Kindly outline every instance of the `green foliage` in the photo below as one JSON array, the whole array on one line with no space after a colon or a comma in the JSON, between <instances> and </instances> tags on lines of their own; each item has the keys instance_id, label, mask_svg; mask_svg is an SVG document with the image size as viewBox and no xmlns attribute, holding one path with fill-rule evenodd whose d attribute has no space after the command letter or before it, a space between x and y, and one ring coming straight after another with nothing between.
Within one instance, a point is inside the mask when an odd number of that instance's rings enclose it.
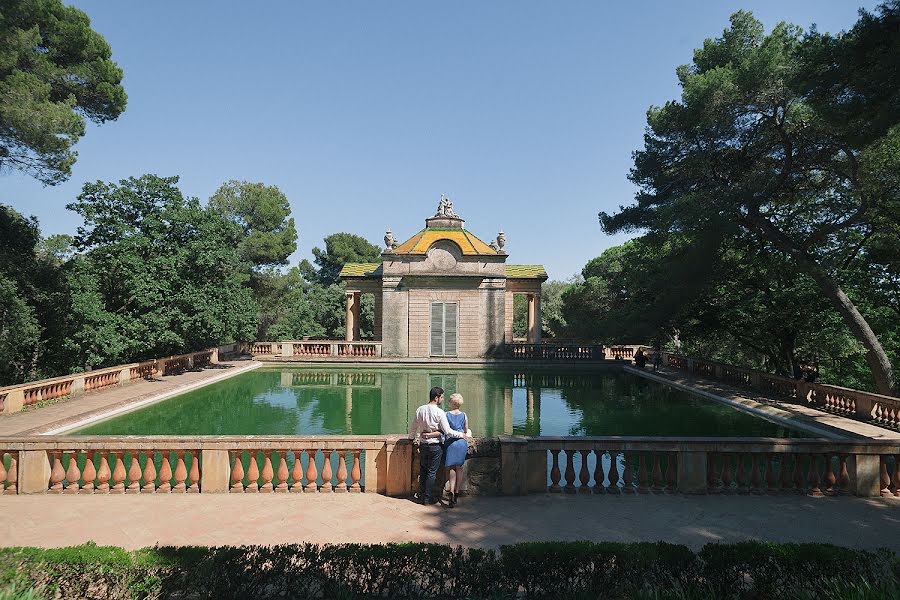
<instances>
[{"instance_id":1,"label":"green foliage","mask_svg":"<svg viewBox=\"0 0 900 600\"><path fill-rule=\"evenodd\" d=\"M124 111L127 97L121 84L123 72L111 59L111 49L101 35L91 29L90 22L85 13L58 0L11 0L4 3L0 16L0 147L0 167L23 170L48 185L60 183L69 177L77 156L72 147L85 134L85 117L99 124L116 118Z\"/></svg>"},{"instance_id":2,"label":"green foliage","mask_svg":"<svg viewBox=\"0 0 900 600\"><path fill-rule=\"evenodd\" d=\"M253 183L242 181L229 181L221 186L209 200L210 208L222 214L237 224L245 233L238 247L241 258L256 269L286 264L288 258L296 249L297 233L293 218L289 217L291 210L286 196L275 186L267 186L262 183Z\"/></svg>"},{"instance_id":3,"label":"green foliage","mask_svg":"<svg viewBox=\"0 0 900 600\"><path fill-rule=\"evenodd\" d=\"M559 338L567 336L568 326L564 314L563 296L576 282L575 278L565 281L547 281L542 284L541 293L542 334L549 338Z\"/></svg>"},{"instance_id":4,"label":"green foliage","mask_svg":"<svg viewBox=\"0 0 900 600\"><path fill-rule=\"evenodd\" d=\"M880 7L877 14L862 13L856 25L843 36L833 37L814 30L804 35L797 27L781 23L768 34L749 12L734 13L730 28L695 51L693 63L677 68L682 98L650 109L643 149L635 153L631 179L639 188L635 203L614 214L600 213L600 222L607 232L644 230L659 248L687 241L707 249L706 256L715 258L729 252L732 246L748 246L748 238L781 252L796 271L812 278L821 296L829 300L865 353L875 387L889 393L893 378L887 338L896 337L897 324L878 330L878 307L855 303L883 280L869 273L870 251L891 282L896 282L898 247L877 240L895 239L897 210L896 159L896 127L900 120L900 98L896 84L900 46L900 4L896 0ZM715 273L701 255L693 267L693 281ZM668 288L676 297L682 280L672 272Z\"/></svg>"},{"instance_id":5,"label":"green foliage","mask_svg":"<svg viewBox=\"0 0 900 600\"><path fill-rule=\"evenodd\" d=\"M707 545L697 555L684 546L661 543L633 543L583 542L526 543L503 546L497 551L436 544L330 545L299 544L278 546L150 548L131 552L91 544L63 549L10 548L0 550L0 585L20 591L37 584L49 596L96 598L194 597L202 598L248 597L407 598L583 598L695 600L796 599L814 598L876 600L894 598L897 589L896 558L888 551L868 552L818 544L781 544L758 542Z\"/></svg>"},{"instance_id":6,"label":"green foliage","mask_svg":"<svg viewBox=\"0 0 900 600\"><path fill-rule=\"evenodd\" d=\"M195 198L185 199L176 185L178 177L162 178L151 174L114 183L87 183L77 201L68 206L84 219L74 243L80 253L67 265L72 296L71 331L65 343L78 365L96 366L158 356L254 337L256 326L256 309L236 247L242 235L238 227L209 207L202 207Z\"/></svg>"},{"instance_id":7,"label":"green foliage","mask_svg":"<svg viewBox=\"0 0 900 600\"><path fill-rule=\"evenodd\" d=\"M339 282L339 272L346 263L381 263L381 251L379 247L372 244L360 236L348 233L335 233L324 238L325 244L325 250L315 246L312 250L314 257L315 267L306 260L302 261L300 267L302 275L309 281L325 285L335 284Z\"/></svg>"}]
</instances>

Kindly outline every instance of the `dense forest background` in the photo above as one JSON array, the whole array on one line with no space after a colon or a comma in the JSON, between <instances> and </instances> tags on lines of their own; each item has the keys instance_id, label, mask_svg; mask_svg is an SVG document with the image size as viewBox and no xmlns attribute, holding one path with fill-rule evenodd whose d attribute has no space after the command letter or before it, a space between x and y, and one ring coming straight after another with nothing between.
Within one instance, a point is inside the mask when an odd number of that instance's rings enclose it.
<instances>
[{"instance_id":1,"label":"dense forest background","mask_svg":"<svg viewBox=\"0 0 900 600\"><path fill-rule=\"evenodd\" d=\"M730 27L695 51L693 63L677 68L683 96L649 110L644 147L636 152L630 177L638 189L634 202L613 214L599 214L601 228L607 233L630 232L636 237L587 261L579 277L544 283L542 303L544 337L607 343L649 343L690 354L790 376L799 364L818 364L824 382L896 394L894 367L900 359L900 1L892 0L836 36L781 23L768 33L748 12L735 13ZM242 181L225 182L206 202L183 196L176 178L147 174L117 181L88 183L67 208L84 221L74 236L47 234L34 219L0 203L0 385L194 350L232 341L344 337L345 294L337 275L346 262L380 262L380 248L352 232L333 233L313 250L313 260L288 265L299 235L286 196L274 186ZM3 14L3 27L13 33L0 46L0 114L0 169L20 169L51 185L68 178L75 163L74 143L85 133L85 118L99 123L114 119L127 108L121 70L111 61L111 51L80 11L57 2L21 2ZM362 336L372 337L373 301L363 295ZM524 336L524 305L515 303L515 335ZM6 101L27 98L27 114Z\"/></svg>"}]
</instances>

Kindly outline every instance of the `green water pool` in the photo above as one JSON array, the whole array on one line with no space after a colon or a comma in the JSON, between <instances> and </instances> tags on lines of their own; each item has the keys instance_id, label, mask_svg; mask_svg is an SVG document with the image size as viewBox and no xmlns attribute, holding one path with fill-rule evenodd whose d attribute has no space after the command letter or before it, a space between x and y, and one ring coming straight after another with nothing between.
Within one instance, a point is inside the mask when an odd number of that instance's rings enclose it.
<instances>
[{"instance_id":1,"label":"green water pool","mask_svg":"<svg viewBox=\"0 0 900 600\"><path fill-rule=\"evenodd\" d=\"M626 373L612 371L578 372L397 368L284 368L264 367L83 428L71 433L98 435L225 435L404 434L417 407L427 401L429 388L436 385L445 388L447 398L453 391L463 394L471 429L476 437L510 434L557 436L608 435L805 437L803 433L715 402Z\"/></svg>"}]
</instances>

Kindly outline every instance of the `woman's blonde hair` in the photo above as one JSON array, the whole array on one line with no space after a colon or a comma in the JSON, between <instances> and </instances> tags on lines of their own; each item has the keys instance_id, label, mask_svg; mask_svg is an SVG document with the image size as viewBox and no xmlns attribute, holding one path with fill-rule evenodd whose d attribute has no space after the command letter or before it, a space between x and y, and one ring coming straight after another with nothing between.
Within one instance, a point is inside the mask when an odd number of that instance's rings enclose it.
<instances>
[{"instance_id":1,"label":"woman's blonde hair","mask_svg":"<svg viewBox=\"0 0 900 600\"><path fill-rule=\"evenodd\" d=\"M449 402L451 406L455 405L457 407L461 406L464 402L463 396L459 393L453 393L449 398Z\"/></svg>"}]
</instances>

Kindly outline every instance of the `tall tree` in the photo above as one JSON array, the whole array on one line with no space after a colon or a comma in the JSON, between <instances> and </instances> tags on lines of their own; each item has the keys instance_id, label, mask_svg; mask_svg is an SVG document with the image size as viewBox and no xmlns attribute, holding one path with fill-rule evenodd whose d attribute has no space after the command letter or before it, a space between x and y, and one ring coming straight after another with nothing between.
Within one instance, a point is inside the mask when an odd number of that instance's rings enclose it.
<instances>
[{"instance_id":1,"label":"tall tree","mask_svg":"<svg viewBox=\"0 0 900 600\"><path fill-rule=\"evenodd\" d=\"M297 232L289 203L286 197L276 186L232 180L222 185L209 200L209 206L215 210L220 212L240 226L245 234L239 245L239 251L242 259L257 269L285 265L290 255L296 250Z\"/></svg>"},{"instance_id":2,"label":"tall tree","mask_svg":"<svg viewBox=\"0 0 900 600\"><path fill-rule=\"evenodd\" d=\"M311 249L314 256L315 268L306 260L301 262L300 269L306 279L326 285L338 283L340 270L346 263L381 263L381 249L377 246L370 243L363 237L349 233L335 233L324 238L325 246L324 250L318 247Z\"/></svg>"},{"instance_id":3,"label":"tall tree","mask_svg":"<svg viewBox=\"0 0 900 600\"><path fill-rule=\"evenodd\" d=\"M196 198L184 198L177 186L178 177L141 176L114 183L87 183L76 201L68 206L85 220L74 239L79 255L71 261L74 333L69 338L71 349L82 365L95 366L180 352L231 341L251 339L256 330L256 306L249 289L244 284L243 265L237 251L241 230L211 207L202 207Z\"/></svg>"},{"instance_id":4,"label":"tall tree","mask_svg":"<svg viewBox=\"0 0 900 600\"><path fill-rule=\"evenodd\" d=\"M29 173L47 185L60 183L69 177L78 154L72 148L85 133L85 118L100 123L115 119L124 111L127 98L121 83L123 72L111 59L111 49L103 37L92 29L87 15L79 9L65 5L59 0L5 0L0 9L0 168L17 169Z\"/></svg>"},{"instance_id":5,"label":"tall tree","mask_svg":"<svg viewBox=\"0 0 900 600\"><path fill-rule=\"evenodd\" d=\"M865 13L855 27L844 36L835 38L813 31L805 37L798 28L781 23L768 36L749 12L734 13L730 29L695 52L693 64L677 68L682 99L648 110L648 126L643 149L635 153L631 178L639 187L637 203L614 214L600 213L601 224L608 233L638 229L662 236L685 233L698 239L719 239L723 244L747 232L790 256L799 269L810 276L841 315L854 337L864 346L876 388L883 393L893 392L894 378L891 362L875 331L841 284L845 277L841 267L858 248L854 241L870 238L889 203L882 186L870 184L887 176L872 157L872 149L891 140L900 117L900 103L884 102L884 94L866 97L875 80L895 91L894 80L880 79L896 70L900 12L897 1L880 7L878 16ZM823 76L835 69L840 73L852 68L866 73L842 82L845 103L828 100L839 78ZM852 50L861 43L866 51Z\"/></svg>"}]
</instances>

